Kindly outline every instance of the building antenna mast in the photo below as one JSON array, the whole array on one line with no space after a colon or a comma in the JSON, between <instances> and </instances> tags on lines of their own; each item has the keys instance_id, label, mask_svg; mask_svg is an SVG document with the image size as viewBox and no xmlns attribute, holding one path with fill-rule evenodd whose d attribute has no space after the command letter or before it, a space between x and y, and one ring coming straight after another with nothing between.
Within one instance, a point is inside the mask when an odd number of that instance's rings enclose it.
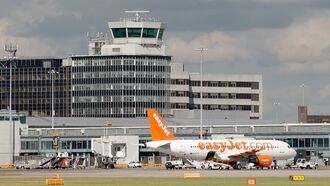
<instances>
[{"instance_id":1,"label":"building antenna mast","mask_svg":"<svg viewBox=\"0 0 330 186\"><path fill-rule=\"evenodd\" d=\"M16 57L16 53L18 49L18 46L11 43L7 43L4 45L4 49L7 53L8 52L12 54L12 57Z\"/></svg>"},{"instance_id":2,"label":"building antenna mast","mask_svg":"<svg viewBox=\"0 0 330 186\"><path fill-rule=\"evenodd\" d=\"M141 18L140 13L148 13L151 11L125 11L125 13L130 14L135 14L135 20L137 23L140 19Z\"/></svg>"}]
</instances>

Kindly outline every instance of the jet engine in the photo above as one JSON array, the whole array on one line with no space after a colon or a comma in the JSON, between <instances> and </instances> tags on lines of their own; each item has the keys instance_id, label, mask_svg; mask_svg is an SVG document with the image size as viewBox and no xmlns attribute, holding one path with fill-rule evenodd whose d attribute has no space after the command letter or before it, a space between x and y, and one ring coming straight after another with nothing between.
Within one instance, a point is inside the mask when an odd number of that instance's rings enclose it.
<instances>
[{"instance_id":1,"label":"jet engine","mask_svg":"<svg viewBox=\"0 0 330 186\"><path fill-rule=\"evenodd\" d=\"M272 157L268 155L259 155L257 156L255 158L251 159L250 158L250 162L261 167L269 167L272 163Z\"/></svg>"}]
</instances>

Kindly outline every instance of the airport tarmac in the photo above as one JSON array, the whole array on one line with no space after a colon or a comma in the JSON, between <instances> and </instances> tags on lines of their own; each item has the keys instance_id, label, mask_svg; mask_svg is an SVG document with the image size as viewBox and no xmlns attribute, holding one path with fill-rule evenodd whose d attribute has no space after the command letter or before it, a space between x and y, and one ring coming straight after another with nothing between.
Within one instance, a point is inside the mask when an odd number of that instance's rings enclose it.
<instances>
[{"instance_id":1,"label":"airport tarmac","mask_svg":"<svg viewBox=\"0 0 330 186\"><path fill-rule=\"evenodd\" d=\"M116 169L95 169L73 170L74 169L49 170L38 169L32 170L0 170L0 175L3 179L3 177L21 176L32 177L51 177L58 174L62 177L182 177L184 173L191 172L201 173L201 177L287 177L291 175L303 175L306 177L330 177L330 168L325 169L311 170L302 170L298 169L294 170L167 170L163 168L137 168L135 169L119 168Z\"/></svg>"}]
</instances>

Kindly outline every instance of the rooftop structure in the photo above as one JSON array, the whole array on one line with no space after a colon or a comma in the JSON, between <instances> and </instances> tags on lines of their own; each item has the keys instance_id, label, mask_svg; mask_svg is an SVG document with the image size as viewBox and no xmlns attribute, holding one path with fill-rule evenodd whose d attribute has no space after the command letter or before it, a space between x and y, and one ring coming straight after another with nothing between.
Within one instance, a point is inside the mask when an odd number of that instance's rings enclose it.
<instances>
[{"instance_id":1,"label":"rooftop structure","mask_svg":"<svg viewBox=\"0 0 330 186\"><path fill-rule=\"evenodd\" d=\"M122 19L119 21L114 21L108 22L108 26L110 31L109 38L107 34L98 33L96 36L89 36L89 54L92 55L158 55L165 56L165 46L163 43L163 36L165 28L165 24L159 21L154 18L148 17L144 17L139 14L143 13L147 13L150 11L126 11L127 17ZM131 14L135 14L132 16Z\"/></svg>"},{"instance_id":2,"label":"rooftop structure","mask_svg":"<svg viewBox=\"0 0 330 186\"><path fill-rule=\"evenodd\" d=\"M312 115L308 114L307 106L298 106L298 122L301 123L323 123L325 122L330 123L330 115Z\"/></svg>"}]
</instances>

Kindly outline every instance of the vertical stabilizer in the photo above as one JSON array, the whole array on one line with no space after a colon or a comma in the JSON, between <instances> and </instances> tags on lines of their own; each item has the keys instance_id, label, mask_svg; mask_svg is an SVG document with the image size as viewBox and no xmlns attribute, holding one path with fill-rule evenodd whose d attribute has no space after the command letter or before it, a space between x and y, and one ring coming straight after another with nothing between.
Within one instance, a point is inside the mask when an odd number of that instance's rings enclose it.
<instances>
[{"instance_id":1,"label":"vertical stabilizer","mask_svg":"<svg viewBox=\"0 0 330 186\"><path fill-rule=\"evenodd\" d=\"M176 139L172 133L170 131L168 127L156 110L152 109L150 110L148 110L148 115L150 127L152 139L153 141L162 140L174 140Z\"/></svg>"}]
</instances>

